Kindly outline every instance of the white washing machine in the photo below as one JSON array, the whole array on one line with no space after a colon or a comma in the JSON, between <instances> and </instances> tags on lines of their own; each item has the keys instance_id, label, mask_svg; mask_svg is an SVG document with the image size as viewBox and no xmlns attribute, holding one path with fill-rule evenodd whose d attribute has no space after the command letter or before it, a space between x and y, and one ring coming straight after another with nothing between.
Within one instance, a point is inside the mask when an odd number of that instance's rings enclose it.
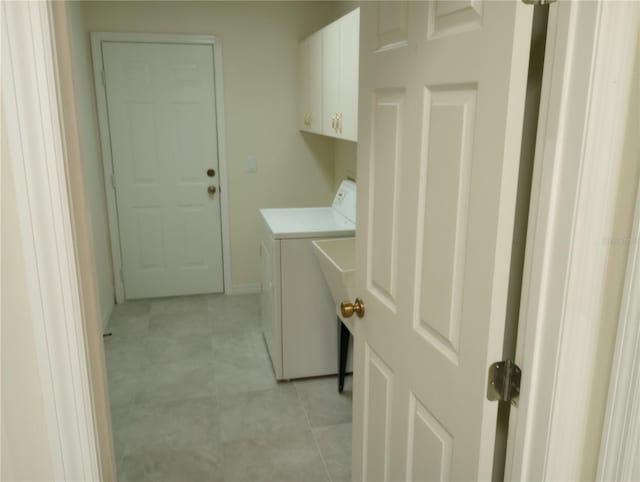
<instances>
[{"instance_id":1,"label":"white washing machine","mask_svg":"<svg viewBox=\"0 0 640 482\"><path fill-rule=\"evenodd\" d=\"M341 183L331 207L271 209L261 209L262 228L261 245L262 281L261 312L264 334L276 378L282 380L333 374L338 373L338 335L335 305L322 274L311 241L318 239L355 236L356 186L354 182L346 180Z\"/></svg>"}]
</instances>

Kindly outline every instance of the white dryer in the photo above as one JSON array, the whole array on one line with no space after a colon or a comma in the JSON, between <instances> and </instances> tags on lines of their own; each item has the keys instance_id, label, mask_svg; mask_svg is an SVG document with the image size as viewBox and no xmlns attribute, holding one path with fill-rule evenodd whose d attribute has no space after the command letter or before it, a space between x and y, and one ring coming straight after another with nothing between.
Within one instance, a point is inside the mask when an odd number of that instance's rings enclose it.
<instances>
[{"instance_id":1,"label":"white dryer","mask_svg":"<svg viewBox=\"0 0 640 482\"><path fill-rule=\"evenodd\" d=\"M261 247L262 280L261 313L264 335L277 380L284 380L338 373L338 335L335 305L319 267L312 244L313 240L327 238L355 236L356 186L354 182L346 180L341 183L331 207L271 209L261 209L262 228Z\"/></svg>"}]
</instances>

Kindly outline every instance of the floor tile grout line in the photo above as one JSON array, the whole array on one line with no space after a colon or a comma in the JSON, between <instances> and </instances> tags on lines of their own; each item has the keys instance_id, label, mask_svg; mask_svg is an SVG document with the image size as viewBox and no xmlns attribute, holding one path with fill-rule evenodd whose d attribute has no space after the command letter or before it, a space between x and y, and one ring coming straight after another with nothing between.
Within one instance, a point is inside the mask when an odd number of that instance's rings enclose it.
<instances>
[{"instance_id":1,"label":"floor tile grout line","mask_svg":"<svg viewBox=\"0 0 640 482\"><path fill-rule=\"evenodd\" d=\"M307 409L298 389L298 385L292 382L298 398L302 406L309 428L312 437L316 448L321 460L327 477L329 482L333 482L333 480L327 464L313 429Z\"/></svg>"}]
</instances>

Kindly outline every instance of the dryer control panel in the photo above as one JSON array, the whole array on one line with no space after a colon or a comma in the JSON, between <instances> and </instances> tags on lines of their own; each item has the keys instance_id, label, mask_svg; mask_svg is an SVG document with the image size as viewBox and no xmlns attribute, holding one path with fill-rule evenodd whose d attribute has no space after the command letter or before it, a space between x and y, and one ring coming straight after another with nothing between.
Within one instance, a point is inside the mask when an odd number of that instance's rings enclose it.
<instances>
[{"instance_id":1,"label":"dryer control panel","mask_svg":"<svg viewBox=\"0 0 640 482\"><path fill-rule=\"evenodd\" d=\"M343 180L335 195L332 207L343 216L355 224L356 218L356 183L349 180Z\"/></svg>"}]
</instances>

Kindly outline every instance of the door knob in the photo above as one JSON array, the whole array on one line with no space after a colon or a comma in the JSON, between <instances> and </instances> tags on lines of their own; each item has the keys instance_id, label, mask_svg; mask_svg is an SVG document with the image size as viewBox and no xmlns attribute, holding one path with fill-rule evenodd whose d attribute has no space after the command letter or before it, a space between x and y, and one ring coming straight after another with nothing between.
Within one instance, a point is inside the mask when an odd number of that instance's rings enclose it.
<instances>
[{"instance_id":1,"label":"door knob","mask_svg":"<svg viewBox=\"0 0 640 482\"><path fill-rule=\"evenodd\" d=\"M216 187L214 186L208 186L207 191L210 196L214 196L217 191Z\"/></svg>"},{"instance_id":2,"label":"door knob","mask_svg":"<svg viewBox=\"0 0 640 482\"><path fill-rule=\"evenodd\" d=\"M340 306L342 315L346 318L352 317L354 313L360 318L364 317L365 311L365 307L364 303L360 298L356 298L355 303L346 302L342 302Z\"/></svg>"}]
</instances>

